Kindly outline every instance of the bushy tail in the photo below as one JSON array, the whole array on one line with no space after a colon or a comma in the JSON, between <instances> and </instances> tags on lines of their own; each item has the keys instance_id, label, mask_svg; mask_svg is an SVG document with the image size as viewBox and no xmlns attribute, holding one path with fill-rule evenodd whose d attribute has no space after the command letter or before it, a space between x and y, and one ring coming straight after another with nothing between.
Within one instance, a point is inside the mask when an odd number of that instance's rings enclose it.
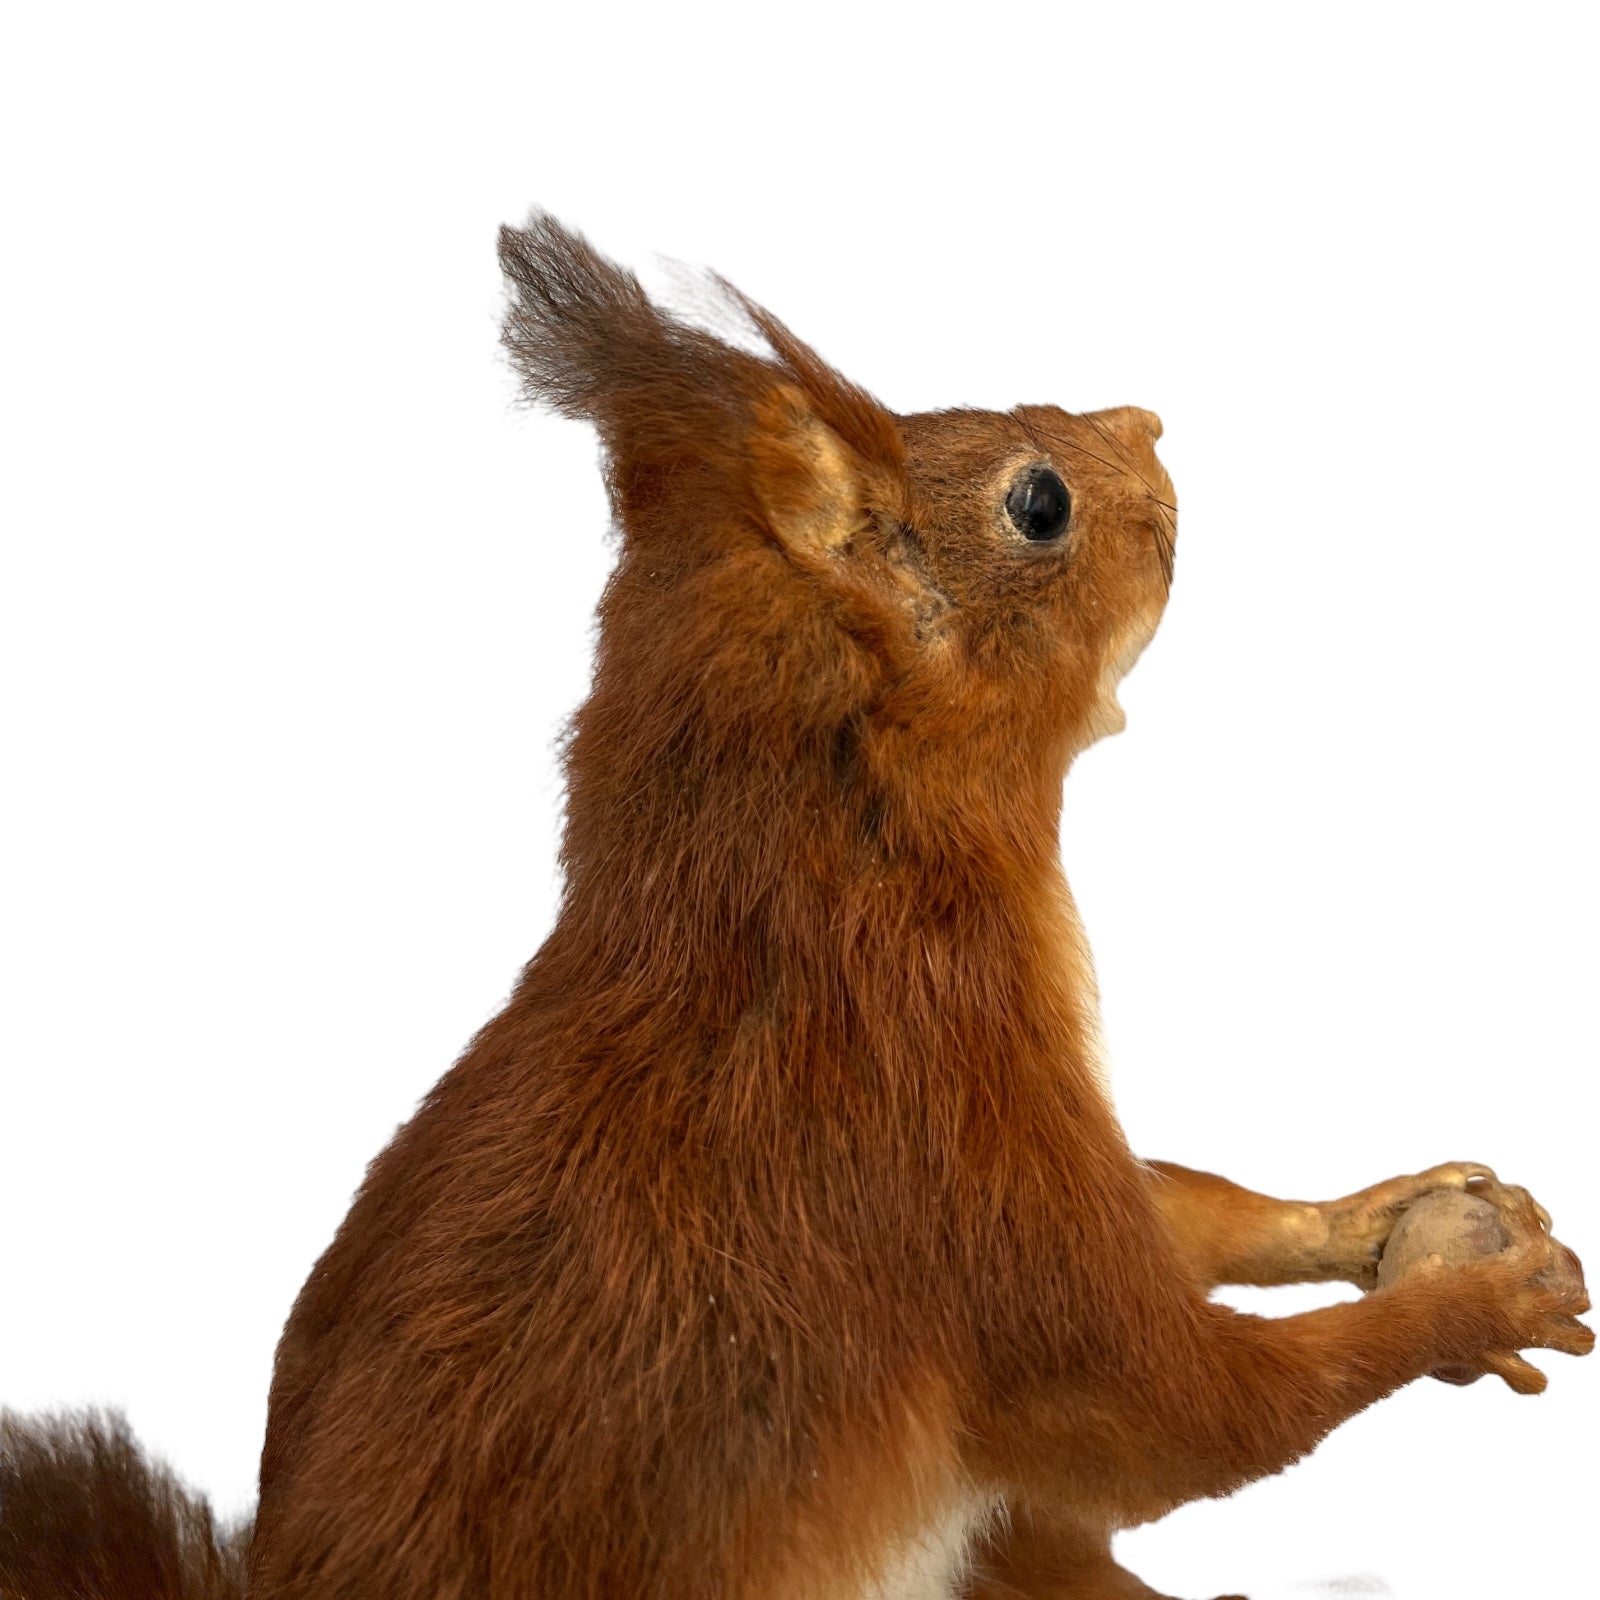
<instances>
[{"instance_id":1,"label":"bushy tail","mask_svg":"<svg viewBox=\"0 0 1600 1600\"><path fill-rule=\"evenodd\" d=\"M87 1411L26 1417L0 1411L0 1596L5 1600L241 1600L250 1526L219 1527L206 1500L188 1491L165 1465L145 1459L119 1413Z\"/></svg>"}]
</instances>

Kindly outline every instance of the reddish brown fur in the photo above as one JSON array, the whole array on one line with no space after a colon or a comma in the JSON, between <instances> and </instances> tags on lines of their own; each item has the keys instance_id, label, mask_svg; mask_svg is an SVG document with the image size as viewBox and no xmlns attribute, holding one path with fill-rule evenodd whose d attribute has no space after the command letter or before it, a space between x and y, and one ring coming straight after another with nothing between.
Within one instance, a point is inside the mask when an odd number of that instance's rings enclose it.
<instances>
[{"instance_id":1,"label":"reddish brown fur","mask_svg":"<svg viewBox=\"0 0 1600 1600\"><path fill-rule=\"evenodd\" d=\"M0 1414L0 1596L10 1600L226 1600L242 1592L249 1527L219 1529L205 1502L185 1489L165 1467L144 1461L120 1415L87 1414L23 1419Z\"/></svg>"},{"instance_id":2,"label":"reddish brown fur","mask_svg":"<svg viewBox=\"0 0 1600 1600\"><path fill-rule=\"evenodd\" d=\"M1132 1156L1098 1085L1093 978L1056 852L1060 786L1075 752L1120 722L1110 690L1156 626L1170 580L1174 506L1147 412L1073 415L1045 406L894 417L758 309L733 296L772 353L755 356L666 317L625 274L546 218L501 238L515 297L506 338L534 399L598 426L623 550L603 601L594 687L570 741L562 914L510 1000L382 1155L292 1311L277 1358L249 1588L255 1600L570 1600L618 1597L826 1600L873 1593L1148 1594L1109 1560L1110 1532L1282 1468L1353 1412L1429 1369L1531 1345L1585 1349L1578 1304L1530 1283L1550 1246L1525 1214L1513 1259L1414 1280L1329 1310L1268 1322L1208 1302L1211 1282L1367 1276L1394 1216L1421 1191L1475 1172L1456 1165L1324 1206L1286 1204ZM1026 545L1000 509L1017 467L1052 462L1074 493L1073 528L1060 546ZM978 1563L910 1588L907 1554L937 1526Z\"/></svg>"}]
</instances>

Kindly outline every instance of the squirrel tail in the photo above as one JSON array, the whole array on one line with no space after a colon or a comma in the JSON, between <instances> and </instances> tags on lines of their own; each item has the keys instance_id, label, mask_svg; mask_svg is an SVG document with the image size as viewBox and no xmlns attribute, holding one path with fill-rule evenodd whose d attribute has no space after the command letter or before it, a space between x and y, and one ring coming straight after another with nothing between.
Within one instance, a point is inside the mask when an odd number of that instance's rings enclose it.
<instances>
[{"instance_id":1,"label":"squirrel tail","mask_svg":"<svg viewBox=\"0 0 1600 1600\"><path fill-rule=\"evenodd\" d=\"M243 1597L251 1524L219 1526L208 1503L184 1487L167 1466L144 1457L120 1413L91 1410L26 1417L0 1411L0 1595L6 1600L233 1600Z\"/></svg>"}]
</instances>

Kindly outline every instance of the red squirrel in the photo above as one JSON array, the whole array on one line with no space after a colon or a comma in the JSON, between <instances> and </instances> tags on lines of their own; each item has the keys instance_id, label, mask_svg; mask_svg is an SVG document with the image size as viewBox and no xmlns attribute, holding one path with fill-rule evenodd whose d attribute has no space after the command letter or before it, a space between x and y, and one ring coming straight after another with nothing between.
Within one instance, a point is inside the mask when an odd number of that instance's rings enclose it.
<instances>
[{"instance_id":1,"label":"red squirrel","mask_svg":"<svg viewBox=\"0 0 1600 1600\"><path fill-rule=\"evenodd\" d=\"M1057 852L1061 786L1076 754L1123 722L1115 690L1158 626L1173 575L1176 503L1147 410L892 413L726 283L720 289L753 338L736 344L672 316L579 236L541 214L500 236L511 299L504 339L531 399L598 429L621 553L602 600L593 686L569 740L561 913L512 995L378 1158L291 1311L276 1358L254 1529L231 1541L111 1423L8 1419L0 1478L0 1593L270 1600L921 1600L1153 1596L1111 1557L1112 1533L1283 1469L1353 1413L1427 1372L1542 1387L1520 1349L1590 1350L1581 1275L1532 1199L1475 1163L1449 1163L1328 1203L1283 1202L1131 1152L1103 1090L1093 967ZM1373 1285L1388 1231L1419 1195L1469 1185L1493 1197L1513 1243L1499 1256ZM1260 1319L1209 1300L1211 1286L1335 1280L1374 1292L1294 1317Z\"/></svg>"}]
</instances>

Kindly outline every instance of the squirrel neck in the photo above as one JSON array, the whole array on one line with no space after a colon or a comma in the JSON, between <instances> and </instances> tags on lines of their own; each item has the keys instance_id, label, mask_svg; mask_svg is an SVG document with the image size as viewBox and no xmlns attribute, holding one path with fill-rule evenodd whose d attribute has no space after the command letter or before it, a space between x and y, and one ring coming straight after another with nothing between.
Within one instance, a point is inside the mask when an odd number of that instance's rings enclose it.
<instances>
[{"instance_id":1,"label":"squirrel neck","mask_svg":"<svg viewBox=\"0 0 1600 1600\"><path fill-rule=\"evenodd\" d=\"M568 790L563 903L554 931L526 972L513 1004L567 1051L662 1063L734 1058L822 1083L833 1071L916 1074L949 1057L957 1077L975 1061L1038 1062L1052 1072L1074 1058L1093 1076L1097 1034L1093 975L1059 863L1060 794L1070 752L1037 703L996 679L983 709L933 702L843 633L759 600L760 566L713 562L670 585L659 580L655 561L628 549L603 602L593 691L575 719L566 754Z\"/></svg>"},{"instance_id":2,"label":"squirrel neck","mask_svg":"<svg viewBox=\"0 0 1600 1600\"><path fill-rule=\"evenodd\" d=\"M1093 972L1058 859L1059 774L984 773L971 752L895 756L884 782L845 734L783 735L715 750L687 732L618 762L628 749L593 701L580 716L569 754L569 809L563 856L567 884L557 926L518 991L523 1004L584 1012L574 1034L661 1056L688 1039L712 1055L735 1039L780 1038L786 1059L835 1068L843 1061L920 1072L939 1051L969 1060L1037 1058L1050 1072L1075 1059L1091 1080L1099 1075Z\"/></svg>"}]
</instances>

